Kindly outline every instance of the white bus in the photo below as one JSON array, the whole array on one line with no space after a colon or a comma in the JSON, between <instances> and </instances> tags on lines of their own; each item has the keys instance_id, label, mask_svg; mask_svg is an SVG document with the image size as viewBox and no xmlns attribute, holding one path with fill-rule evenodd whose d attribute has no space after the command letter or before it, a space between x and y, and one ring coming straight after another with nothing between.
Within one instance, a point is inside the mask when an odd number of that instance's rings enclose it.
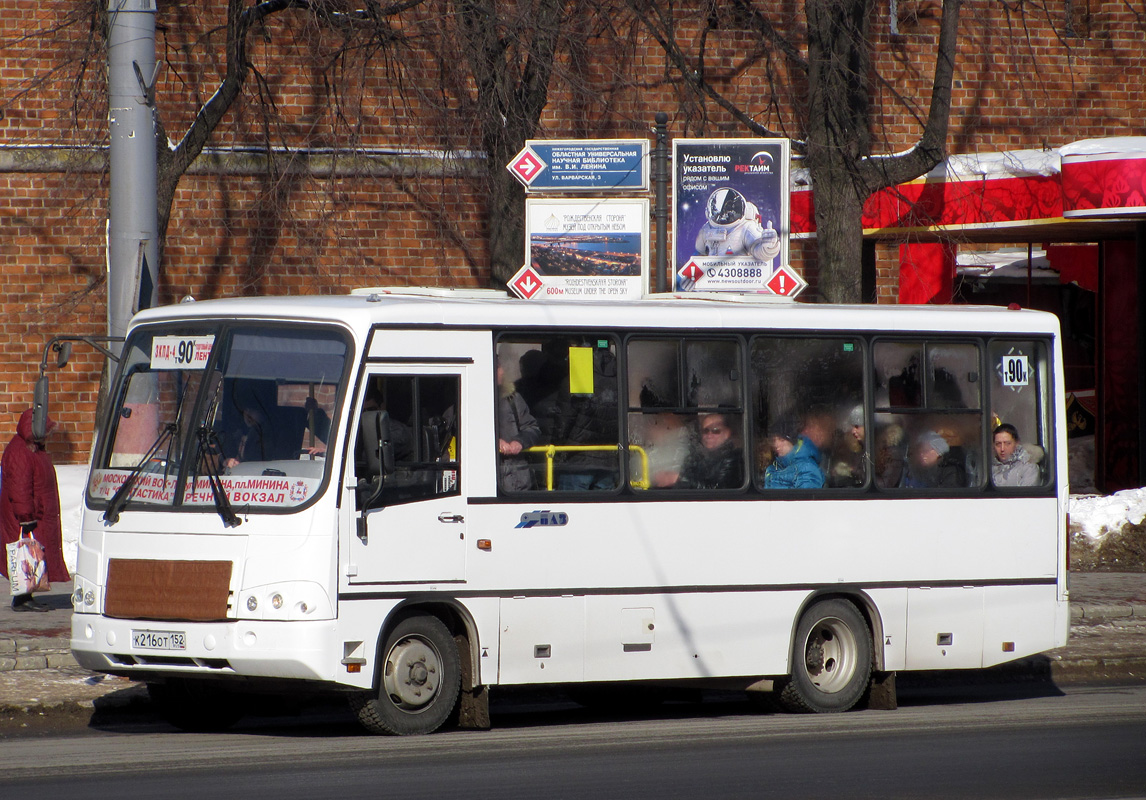
<instances>
[{"instance_id":1,"label":"white bus","mask_svg":"<svg viewBox=\"0 0 1146 800\"><path fill-rule=\"evenodd\" d=\"M1068 636L1066 447L1058 322L1052 315L1003 308L821 305L665 296L624 303L525 303L492 292L378 290L342 296L235 299L188 303L141 312L132 323L93 452L75 578L72 649L86 668L143 680L168 720L185 729L221 728L235 721L249 692L345 691L364 726L381 733L428 733L453 718L474 727L488 726L488 686L562 684L626 694L681 685L771 690L789 709L820 712L849 710L900 671L981 668L1062 646ZM994 451L1000 422L1021 439L1004 470Z\"/></svg>"}]
</instances>

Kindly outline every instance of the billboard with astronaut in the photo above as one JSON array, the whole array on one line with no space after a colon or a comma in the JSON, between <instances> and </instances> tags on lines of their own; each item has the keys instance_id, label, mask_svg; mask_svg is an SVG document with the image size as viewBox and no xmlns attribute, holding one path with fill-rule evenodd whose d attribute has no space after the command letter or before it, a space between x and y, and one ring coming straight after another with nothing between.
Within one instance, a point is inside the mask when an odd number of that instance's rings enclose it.
<instances>
[{"instance_id":1,"label":"billboard with astronaut","mask_svg":"<svg viewBox=\"0 0 1146 800\"><path fill-rule=\"evenodd\" d=\"M772 291L767 284L777 270L788 263L789 140L785 139L677 139L673 141L674 198L673 211L673 253L674 291Z\"/></svg>"}]
</instances>

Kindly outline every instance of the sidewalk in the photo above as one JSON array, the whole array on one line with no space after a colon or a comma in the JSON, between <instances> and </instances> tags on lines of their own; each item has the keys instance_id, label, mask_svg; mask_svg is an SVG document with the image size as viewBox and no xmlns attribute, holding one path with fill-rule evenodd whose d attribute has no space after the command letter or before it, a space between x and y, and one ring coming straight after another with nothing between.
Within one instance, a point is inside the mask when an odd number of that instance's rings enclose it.
<instances>
[{"instance_id":1,"label":"sidewalk","mask_svg":"<svg viewBox=\"0 0 1146 800\"><path fill-rule=\"evenodd\" d=\"M15 613L5 598L0 605L0 712L91 708L99 701L101 706L145 702L146 692L137 682L92 673L78 666L70 652L71 583L56 585L51 593L37 596L38 600L51 606L51 611ZM1023 673L1060 683L1125 680L1146 681L1146 573L1071 573L1070 582L1072 605L1071 637L1066 647L1002 667L1009 674Z\"/></svg>"}]
</instances>

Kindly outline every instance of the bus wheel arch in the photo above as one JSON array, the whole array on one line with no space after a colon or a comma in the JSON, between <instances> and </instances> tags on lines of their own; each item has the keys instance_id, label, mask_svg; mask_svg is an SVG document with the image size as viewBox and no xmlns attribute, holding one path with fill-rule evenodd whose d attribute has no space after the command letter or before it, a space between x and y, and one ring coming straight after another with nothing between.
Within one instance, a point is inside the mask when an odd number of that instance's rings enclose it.
<instances>
[{"instance_id":1,"label":"bus wheel arch","mask_svg":"<svg viewBox=\"0 0 1146 800\"><path fill-rule=\"evenodd\" d=\"M829 713L849 710L861 700L868 689L875 662L871 608L860 599L847 594L822 594L809 599L799 615L793 633L789 675L781 681L778 698L782 706L791 711Z\"/></svg>"},{"instance_id":2,"label":"bus wheel arch","mask_svg":"<svg viewBox=\"0 0 1146 800\"><path fill-rule=\"evenodd\" d=\"M386 625L380 638L375 675L375 691L351 694L351 706L362 725L372 732L394 735L428 734L442 726L453 714L461 690L462 656L454 632L444 619L424 608L406 608L397 613Z\"/></svg>"}]
</instances>

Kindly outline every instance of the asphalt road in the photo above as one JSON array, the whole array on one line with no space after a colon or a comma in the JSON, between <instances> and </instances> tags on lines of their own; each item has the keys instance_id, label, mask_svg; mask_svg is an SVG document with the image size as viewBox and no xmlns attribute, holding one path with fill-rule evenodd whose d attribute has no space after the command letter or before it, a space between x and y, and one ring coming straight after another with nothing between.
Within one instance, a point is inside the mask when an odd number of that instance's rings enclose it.
<instances>
[{"instance_id":1,"label":"asphalt road","mask_svg":"<svg viewBox=\"0 0 1146 800\"><path fill-rule=\"evenodd\" d=\"M154 798L250 797L601 798L913 797L928 798L1146 798L1146 685L1052 688L1020 684L1008 686L930 686L902 692L900 709L815 716L753 713L745 703L726 701L666 705L656 717L605 719L557 702L499 706L492 732L446 732L426 737L390 738L363 735L350 719L338 714L255 720L225 735L184 735L146 717L69 735L9 739L0 745L0 797L62 798L128 796Z\"/></svg>"}]
</instances>

